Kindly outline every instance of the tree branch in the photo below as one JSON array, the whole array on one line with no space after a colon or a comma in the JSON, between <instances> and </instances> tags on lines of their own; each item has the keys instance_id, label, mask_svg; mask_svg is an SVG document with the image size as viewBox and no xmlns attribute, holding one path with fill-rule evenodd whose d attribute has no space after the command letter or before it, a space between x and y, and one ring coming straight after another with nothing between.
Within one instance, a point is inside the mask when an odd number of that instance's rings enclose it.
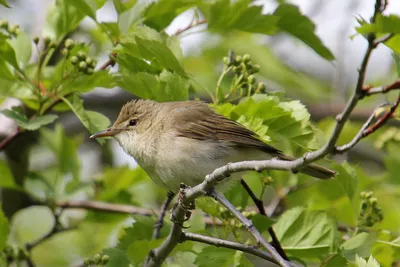
<instances>
[{"instance_id":1,"label":"tree branch","mask_svg":"<svg viewBox=\"0 0 400 267\"><path fill-rule=\"evenodd\" d=\"M167 192L167 196L161 208L161 210L157 220L154 226L154 230L152 238L154 239L158 239L160 235L160 232L163 226L163 223L166 212L170 203L173 199L175 195L172 191Z\"/></svg>"},{"instance_id":2,"label":"tree branch","mask_svg":"<svg viewBox=\"0 0 400 267\"><path fill-rule=\"evenodd\" d=\"M208 23L207 19L202 19L204 20L193 21L187 26L183 28L176 31L172 36L177 36L187 31L188 30L200 25Z\"/></svg>"},{"instance_id":3,"label":"tree branch","mask_svg":"<svg viewBox=\"0 0 400 267\"><path fill-rule=\"evenodd\" d=\"M391 91L396 89L400 89L400 80L398 80L389 85L373 88L367 86L363 88L364 91L366 96L368 96L376 94L385 94Z\"/></svg>"},{"instance_id":4,"label":"tree branch","mask_svg":"<svg viewBox=\"0 0 400 267\"><path fill-rule=\"evenodd\" d=\"M266 212L263 201L254 194L254 193L248 185L243 179L241 179L241 183L255 204L261 215L268 217L266 213ZM271 237L272 241L271 243L272 245L284 260L289 260L278 239L272 227L272 226L268 228L268 231Z\"/></svg>"},{"instance_id":5,"label":"tree branch","mask_svg":"<svg viewBox=\"0 0 400 267\"><path fill-rule=\"evenodd\" d=\"M192 233L182 232L180 242L191 241L199 242L211 245L218 247L223 247L241 251L257 256L271 262L278 264L272 256L267 252L260 250L255 247L235 242L198 234ZM289 265L294 267L298 265L288 262Z\"/></svg>"},{"instance_id":6,"label":"tree branch","mask_svg":"<svg viewBox=\"0 0 400 267\"><path fill-rule=\"evenodd\" d=\"M212 189L208 194L215 199L232 213L247 229L253 236L256 239L257 243L263 246L279 264L280 266L285 267L289 267L289 265L279 254L274 247L269 244L262 236L261 234L248 219L231 204L224 196Z\"/></svg>"}]
</instances>

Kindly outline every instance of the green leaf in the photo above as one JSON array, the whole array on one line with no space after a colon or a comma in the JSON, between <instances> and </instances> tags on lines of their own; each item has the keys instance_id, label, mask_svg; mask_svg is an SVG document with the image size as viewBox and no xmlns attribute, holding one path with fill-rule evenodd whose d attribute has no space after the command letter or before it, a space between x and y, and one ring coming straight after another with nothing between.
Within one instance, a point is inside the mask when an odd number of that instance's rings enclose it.
<instances>
[{"instance_id":1,"label":"green leaf","mask_svg":"<svg viewBox=\"0 0 400 267\"><path fill-rule=\"evenodd\" d=\"M162 244L163 240L162 239L158 239L154 240L149 239L147 240L141 240L135 241L131 243L127 250L127 255L131 262L132 262L137 266L143 266L143 264L148 255L149 251L158 247Z\"/></svg>"},{"instance_id":2,"label":"green leaf","mask_svg":"<svg viewBox=\"0 0 400 267\"><path fill-rule=\"evenodd\" d=\"M96 2L97 1L91 0L68 0L68 3L76 7L76 9L82 12L86 15L90 17L95 20L96 20L96 10L102 6L99 7Z\"/></svg>"},{"instance_id":3,"label":"green leaf","mask_svg":"<svg viewBox=\"0 0 400 267\"><path fill-rule=\"evenodd\" d=\"M6 1L7 0L0 0L0 4L8 8L11 8Z\"/></svg>"},{"instance_id":4,"label":"green leaf","mask_svg":"<svg viewBox=\"0 0 400 267\"><path fill-rule=\"evenodd\" d=\"M114 267L129 266L131 263L125 251L118 248L108 248L103 250L104 254L105 254L109 256L109 262L107 263L107 267ZM117 0L119 1L121 0Z\"/></svg>"},{"instance_id":5,"label":"green leaf","mask_svg":"<svg viewBox=\"0 0 400 267\"><path fill-rule=\"evenodd\" d=\"M376 18L375 23L370 24L366 23L362 24L361 26L356 28L357 32L361 34L376 33L392 33L399 34L400 32L400 16L392 14L388 16L385 16L381 14L378 14Z\"/></svg>"},{"instance_id":6,"label":"green leaf","mask_svg":"<svg viewBox=\"0 0 400 267\"><path fill-rule=\"evenodd\" d=\"M345 241L341 246L342 247L344 256L349 260L353 260L356 255L360 255L362 257L367 257L371 252L371 248L374 243L376 240L376 233L368 233L362 232L364 233L360 233Z\"/></svg>"},{"instance_id":7,"label":"green leaf","mask_svg":"<svg viewBox=\"0 0 400 267\"><path fill-rule=\"evenodd\" d=\"M111 88L115 87L115 81L113 76L107 71L97 71L91 75L81 75L73 79L73 81L67 85L64 94L68 93L69 92L77 92L81 93L88 92L92 90L97 87L107 88Z\"/></svg>"},{"instance_id":8,"label":"green leaf","mask_svg":"<svg viewBox=\"0 0 400 267\"><path fill-rule=\"evenodd\" d=\"M5 248L7 244L9 231L9 226L8 221L0 205L0 251L3 251Z\"/></svg>"},{"instance_id":9,"label":"green leaf","mask_svg":"<svg viewBox=\"0 0 400 267\"><path fill-rule=\"evenodd\" d=\"M120 41L121 46L115 50L120 55L128 54L132 57L138 58L140 60L135 60L136 62L145 60L149 62L141 62L139 67L133 67L135 72L138 71L146 71L150 68L159 72L165 69L176 72L183 76L187 76L180 62L177 58L181 58L181 49L174 38L166 37L162 36L157 32L155 30L145 26L135 27L135 31L124 35ZM145 70L140 68L146 66ZM124 66L128 66L128 64L124 64ZM129 66L127 69L131 69Z\"/></svg>"},{"instance_id":10,"label":"green leaf","mask_svg":"<svg viewBox=\"0 0 400 267\"><path fill-rule=\"evenodd\" d=\"M149 5L147 7L144 11L142 15L144 19L144 24L149 26L159 31L160 31L167 27L172 21L176 17L183 12L192 7L196 4L197 0L176 0L172 1L168 0L158 0L160 1L153 2Z\"/></svg>"},{"instance_id":11,"label":"green leaf","mask_svg":"<svg viewBox=\"0 0 400 267\"><path fill-rule=\"evenodd\" d=\"M65 174L72 173L75 181L79 179L80 169L80 160L78 156L78 149L81 143L81 138L68 138L63 128L60 124L56 124L55 130L45 129L46 128L41 129L41 144L49 149L53 153L55 160L57 168L56 170L61 174ZM49 176L57 176L54 178L50 179L50 183L57 187L57 177L61 179L63 176L53 174Z\"/></svg>"},{"instance_id":12,"label":"green leaf","mask_svg":"<svg viewBox=\"0 0 400 267\"><path fill-rule=\"evenodd\" d=\"M344 258L341 254L335 253L337 254L331 254L327 256L325 260L321 263L320 267L333 267L342 266L346 266L348 262L346 258Z\"/></svg>"},{"instance_id":13,"label":"green leaf","mask_svg":"<svg viewBox=\"0 0 400 267\"><path fill-rule=\"evenodd\" d=\"M232 266L234 262L235 250L224 248L211 246L207 246L201 250L200 253L198 253L194 263L197 267L209 267L212 262L213 267L214 266L218 266L225 267Z\"/></svg>"},{"instance_id":14,"label":"green leaf","mask_svg":"<svg viewBox=\"0 0 400 267\"><path fill-rule=\"evenodd\" d=\"M117 80L117 84L124 89L136 95L141 98L146 99L151 99L162 102L166 101L181 100L188 100L188 90L190 85L188 80L175 73L171 73L167 71L163 71L159 76L143 72L135 73L137 74L121 73Z\"/></svg>"},{"instance_id":15,"label":"green leaf","mask_svg":"<svg viewBox=\"0 0 400 267\"><path fill-rule=\"evenodd\" d=\"M336 58L334 56L328 48L324 46L322 42L315 33L315 26L311 20L306 16L302 14L297 6L290 4L282 4L274 11L273 15L279 17L279 20L277 24L280 30L284 31L294 36L306 44L322 57L328 60L333 60Z\"/></svg>"},{"instance_id":16,"label":"green leaf","mask_svg":"<svg viewBox=\"0 0 400 267\"><path fill-rule=\"evenodd\" d=\"M293 255L301 258L312 257L320 257L329 253L334 246L337 234L337 227L335 221L329 217L327 213L323 211L308 211L302 207L297 207L289 210L284 213L273 227L278 238L279 239L284 250Z\"/></svg>"},{"instance_id":17,"label":"green leaf","mask_svg":"<svg viewBox=\"0 0 400 267\"><path fill-rule=\"evenodd\" d=\"M19 69L19 66L17 60L15 51L9 42L3 42L1 43L0 44L0 59L3 59L14 67L14 68Z\"/></svg>"},{"instance_id":18,"label":"green leaf","mask_svg":"<svg viewBox=\"0 0 400 267\"><path fill-rule=\"evenodd\" d=\"M165 45L159 42L138 37L136 37L135 40L137 44L140 53L145 59L150 60L156 60L160 65L169 70L177 72L182 75L186 75L182 67L179 62L169 48Z\"/></svg>"},{"instance_id":19,"label":"green leaf","mask_svg":"<svg viewBox=\"0 0 400 267\"><path fill-rule=\"evenodd\" d=\"M359 267L380 267L380 264L370 255L368 262L364 259L363 258L356 255L356 266Z\"/></svg>"},{"instance_id":20,"label":"green leaf","mask_svg":"<svg viewBox=\"0 0 400 267\"><path fill-rule=\"evenodd\" d=\"M26 67L29 62L30 58L31 58L32 42L29 36L26 32L22 31L20 31L20 32L16 38L12 39L9 41L15 52L16 58L18 65L22 68Z\"/></svg>"},{"instance_id":21,"label":"green leaf","mask_svg":"<svg viewBox=\"0 0 400 267\"><path fill-rule=\"evenodd\" d=\"M254 95L235 106L230 104L219 105L215 107L217 112L242 124L259 135L261 139L278 148L284 148L287 141L293 149L301 148L305 150L315 149L318 144L315 139L314 135L315 131L309 121L309 114L303 105L296 101L281 101L277 96L258 95Z\"/></svg>"},{"instance_id":22,"label":"green leaf","mask_svg":"<svg viewBox=\"0 0 400 267\"><path fill-rule=\"evenodd\" d=\"M109 119L103 115L93 111L89 112L84 109L83 104L83 100L81 100L77 94L74 93L72 103L65 98L61 98L71 109L82 123L92 134L101 130L103 130L110 125ZM96 139L101 145L106 141L102 139Z\"/></svg>"},{"instance_id":23,"label":"green leaf","mask_svg":"<svg viewBox=\"0 0 400 267\"><path fill-rule=\"evenodd\" d=\"M262 214L257 214L253 216L252 215L252 220L253 224L261 233L267 230L268 230L268 228L274 224L274 221L272 220L267 216L261 215Z\"/></svg>"},{"instance_id":24,"label":"green leaf","mask_svg":"<svg viewBox=\"0 0 400 267\"><path fill-rule=\"evenodd\" d=\"M240 0L233 3L229 0L220 0L222 1L217 1L210 7L208 25L210 30L223 31L233 29L254 33L273 34L277 32L277 24L279 17L271 15L266 15L262 14L262 6L250 5L252 1L248 0Z\"/></svg>"},{"instance_id":25,"label":"green leaf","mask_svg":"<svg viewBox=\"0 0 400 267\"><path fill-rule=\"evenodd\" d=\"M57 115L49 114L47 115L37 116L32 119L29 120L25 115L15 110L5 110L1 111L1 113L6 116L12 119L22 128L28 130L36 130L43 126L47 125L54 122L58 117Z\"/></svg>"},{"instance_id":26,"label":"green leaf","mask_svg":"<svg viewBox=\"0 0 400 267\"><path fill-rule=\"evenodd\" d=\"M45 24L43 32L43 36L47 36L53 39L60 40L68 33L72 32L80 23L84 18L87 15L95 19L95 11L102 7L106 1L104 0L59 0L50 6L47 12L46 24Z\"/></svg>"},{"instance_id":27,"label":"green leaf","mask_svg":"<svg viewBox=\"0 0 400 267\"><path fill-rule=\"evenodd\" d=\"M395 53L392 53L392 55L395 65L397 75L400 79L400 58L399 54Z\"/></svg>"},{"instance_id":28,"label":"green leaf","mask_svg":"<svg viewBox=\"0 0 400 267\"><path fill-rule=\"evenodd\" d=\"M137 0L129 0L125 1L117 0L113 0L114 6L118 14L121 14L133 7L136 4Z\"/></svg>"},{"instance_id":29,"label":"green leaf","mask_svg":"<svg viewBox=\"0 0 400 267\"><path fill-rule=\"evenodd\" d=\"M1 176L0 183L0 187L5 188L15 189L19 189L19 186L15 183L14 178L6 162L2 160L0 160L0 170Z\"/></svg>"}]
</instances>

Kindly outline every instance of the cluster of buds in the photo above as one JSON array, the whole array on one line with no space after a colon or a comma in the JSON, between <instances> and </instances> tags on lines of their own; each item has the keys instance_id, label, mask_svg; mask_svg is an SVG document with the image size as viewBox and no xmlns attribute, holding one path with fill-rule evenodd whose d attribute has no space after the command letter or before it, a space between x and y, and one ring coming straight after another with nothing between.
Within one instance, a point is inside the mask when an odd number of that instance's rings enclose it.
<instances>
[{"instance_id":1,"label":"cluster of buds","mask_svg":"<svg viewBox=\"0 0 400 267\"><path fill-rule=\"evenodd\" d=\"M373 193L371 192L361 192L360 197L361 195L361 209L360 214L358 220L359 222L358 224L361 228L362 226L371 227L375 225L375 224L380 222L383 220L383 216L382 209L378 206L377 199L373 197Z\"/></svg>"},{"instance_id":2,"label":"cluster of buds","mask_svg":"<svg viewBox=\"0 0 400 267\"><path fill-rule=\"evenodd\" d=\"M108 255L104 255L96 254L91 259L87 258L84 259L84 266L105 266L109 261L109 257Z\"/></svg>"},{"instance_id":3,"label":"cluster of buds","mask_svg":"<svg viewBox=\"0 0 400 267\"><path fill-rule=\"evenodd\" d=\"M43 41L44 49L55 49L57 46L58 45L56 41L55 40L51 40L51 38L47 37L45 37L41 40ZM37 46L40 42L40 38L38 36L34 36L36 37L33 37L33 41Z\"/></svg>"},{"instance_id":4,"label":"cluster of buds","mask_svg":"<svg viewBox=\"0 0 400 267\"><path fill-rule=\"evenodd\" d=\"M0 29L2 29L7 33L9 38L18 36L18 35L20 31L20 26L15 24L16 25L10 25L8 21L6 20L0 20Z\"/></svg>"},{"instance_id":5,"label":"cluster of buds","mask_svg":"<svg viewBox=\"0 0 400 267\"><path fill-rule=\"evenodd\" d=\"M260 65L252 62L249 53L242 56L238 55L234 56L232 52L228 57L223 58L224 65L224 69L231 68L235 76L234 79L239 86L240 84L239 89L243 90L245 94L251 93L261 93L265 92L265 84L261 82L257 82L257 78L253 75L260 71Z\"/></svg>"},{"instance_id":6,"label":"cluster of buds","mask_svg":"<svg viewBox=\"0 0 400 267\"><path fill-rule=\"evenodd\" d=\"M75 46L75 41L69 38L67 39L66 39L64 43L64 47L61 51L62 54L66 57L68 57L71 49Z\"/></svg>"},{"instance_id":7,"label":"cluster of buds","mask_svg":"<svg viewBox=\"0 0 400 267\"><path fill-rule=\"evenodd\" d=\"M97 61L88 56L85 52L81 51L80 51L74 56L70 57L70 61L73 65L77 65L78 66L78 70L83 73L89 75L94 73L94 69L97 63Z\"/></svg>"}]
</instances>

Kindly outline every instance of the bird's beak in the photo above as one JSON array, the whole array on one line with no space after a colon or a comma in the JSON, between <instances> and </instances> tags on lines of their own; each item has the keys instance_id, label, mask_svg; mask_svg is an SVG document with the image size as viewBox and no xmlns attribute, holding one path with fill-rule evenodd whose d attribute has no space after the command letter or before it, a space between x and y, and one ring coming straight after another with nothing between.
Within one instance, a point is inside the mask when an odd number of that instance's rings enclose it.
<instances>
[{"instance_id":1,"label":"bird's beak","mask_svg":"<svg viewBox=\"0 0 400 267\"><path fill-rule=\"evenodd\" d=\"M110 127L111 128L105 129L107 130L100 131L90 136L90 139L94 139L104 137L110 137L115 135L120 132L119 131L114 129Z\"/></svg>"}]
</instances>

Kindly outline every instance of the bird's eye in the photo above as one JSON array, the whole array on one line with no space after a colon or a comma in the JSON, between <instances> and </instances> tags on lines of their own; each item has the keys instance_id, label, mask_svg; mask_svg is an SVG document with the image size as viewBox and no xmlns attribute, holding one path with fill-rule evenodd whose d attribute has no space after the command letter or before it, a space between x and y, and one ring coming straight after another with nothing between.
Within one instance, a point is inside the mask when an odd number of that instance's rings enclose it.
<instances>
[{"instance_id":1,"label":"bird's eye","mask_svg":"<svg viewBox=\"0 0 400 267\"><path fill-rule=\"evenodd\" d=\"M135 119L133 119L129 121L129 126L136 126L137 122L137 120Z\"/></svg>"}]
</instances>

